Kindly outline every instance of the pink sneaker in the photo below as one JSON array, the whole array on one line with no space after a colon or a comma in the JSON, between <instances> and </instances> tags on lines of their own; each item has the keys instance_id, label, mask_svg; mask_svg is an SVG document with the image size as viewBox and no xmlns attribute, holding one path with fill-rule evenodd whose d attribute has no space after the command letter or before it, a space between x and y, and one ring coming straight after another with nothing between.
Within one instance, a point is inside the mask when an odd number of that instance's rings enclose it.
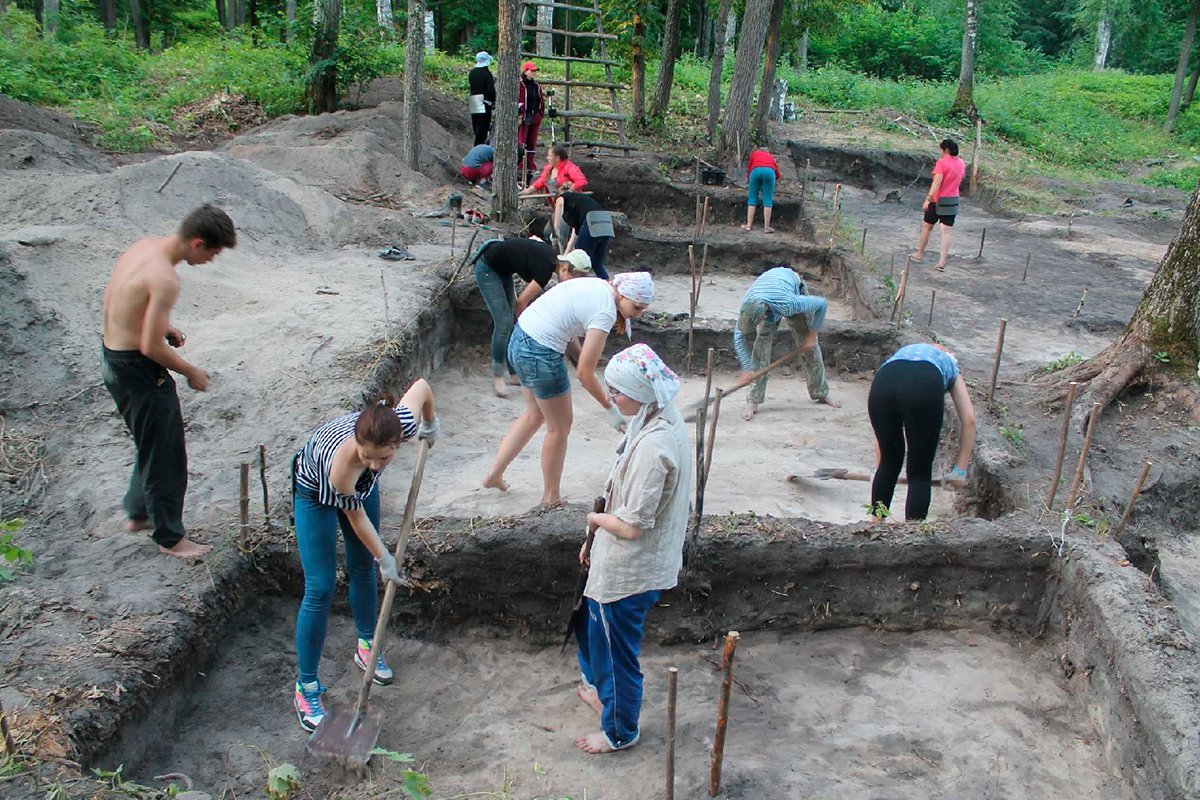
<instances>
[{"instance_id":1,"label":"pink sneaker","mask_svg":"<svg viewBox=\"0 0 1200 800\"><path fill-rule=\"evenodd\" d=\"M388 685L394 682L394 674L380 653L377 661L373 681L376 685ZM369 639L358 638L355 656L355 664L365 672L370 654L372 643Z\"/></svg>"},{"instance_id":2,"label":"pink sneaker","mask_svg":"<svg viewBox=\"0 0 1200 800\"><path fill-rule=\"evenodd\" d=\"M326 714L323 698L326 688L318 681L310 683L302 683L297 680L294 691L294 706L301 725L308 732L314 731L320 724Z\"/></svg>"}]
</instances>

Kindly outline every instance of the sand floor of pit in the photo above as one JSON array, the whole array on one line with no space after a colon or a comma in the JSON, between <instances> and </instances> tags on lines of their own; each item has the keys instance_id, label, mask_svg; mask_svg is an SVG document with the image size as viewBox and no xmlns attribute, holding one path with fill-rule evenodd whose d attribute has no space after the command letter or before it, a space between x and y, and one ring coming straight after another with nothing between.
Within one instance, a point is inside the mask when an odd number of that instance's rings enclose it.
<instances>
[{"instance_id":1,"label":"sand floor of pit","mask_svg":"<svg viewBox=\"0 0 1200 800\"><path fill-rule=\"evenodd\" d=\"M714 274L710 272L704 276L697 306L697 318L713 320L736 320L739 315L742 298L756 276L745 274ZM688 314L691 285L691 275L664 275L655 277L655 300L653 306L655 312L670 314ZM843 299L826 295L818 284L809 285L810 294L826 297L828 302L827 319L849 321L855 318L852 306ZM786 329L786 325L781 325L781 329Z\"/></svg>"},{"instance_id":2,"label":"sand floor of pit","mask_svg":"<svg viewBox=\"0 0 1200 800\"><path fill-rule=\"evenodd\" d=\"M785 480L789 474L809 474L822 467L844 467L870 473L875 459L874 441L865 406L870 383L866 378L829 375L831 394L843 403L839 410L810 400L803 377L797 372L771 375L765 402L750 423L741 419L747 389L722 403L705 500L705 514L744 513L797 517L840 523L864 521L870 492L867 482L809 480L796 483ZM506 471L510 491L484 490L481 485L507 428L525 408L517 386L507 400L492 394L488 356L478 348L462 348L430 377L444 431L429 458L418 508L418 515L493 516L521 514L540 505L542 490L540 451L544 431L539 431ZM573 379L574 418L562 484L563 498L570 502L590 502L604 487L620 439L596 401ZM395 465L383 475L384 522L402 518L413 454L403 447ZM681 410L691 409L704 395L704 378L684 376L676 404ZM935 487L930 518L952 516L952 495ZM900 485L892 505L902 518L906 487ZM732 373L715 375L714 386L731 386L736 376ZM942 446L938 462L954 457ZM695 445L695 425L690 424L690 440Z\"/></svg>"},{"instance_id":3,"label":"sand floor of pit","mask_svg":"<svg viewBox=\"0 0 1200 800\"><path fill-rule=\"evenodd\" d=\"M1132 798L1132 791L1106 767L1103 745L1062 683L1053 646L985 628L905 634L857 628L815 633L745 633L736 655L735 676L746 689L734 688L724 762L723 797L769 800L785 798L974 798ZM387 712L378 746L417 757L414 767L429 772L437 798L508 790L504 797L634 800L662 797L667 667L678 667L677 798L705 797L719 686L721 652L711 643L665 647L647 642L642 660L646 680L639 746L604 758L578 752L572 738L598 729L598 719L573 694L578 674L573 652L537 648L477 631L448 641L392 640L387 655L398 676L395 685L375 688L371 698ZM269 759L296 763L315 796L340 779L304 751L305 738L291 709L295 601L269 600L250 612L191 694L192 705L152 754L125 772L139 782L167 772L184 772L206 791L250 796L262 787ZM322 674L335 701L352 701L360 674L352 663L353 622L336 614L331 619ZM379 796L396 786L399 769L376 763L372 789Z\"/></svg>"}]
</instances>

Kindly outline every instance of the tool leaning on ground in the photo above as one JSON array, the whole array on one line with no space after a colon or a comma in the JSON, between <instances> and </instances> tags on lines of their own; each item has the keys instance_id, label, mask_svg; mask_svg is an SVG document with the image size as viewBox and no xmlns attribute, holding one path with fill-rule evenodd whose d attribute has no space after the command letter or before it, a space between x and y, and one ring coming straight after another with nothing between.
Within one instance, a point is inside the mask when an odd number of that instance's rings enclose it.
<instances>
[{"instance_id":1,"label":"tool leaning on ground","mask_svg":"<svg viewBox=\"0 0 1200 800\"><path fill-rule=\"evenodd\" d=\"M832 479L869 482L873 480L873 473L856 473L844 468L821 468L815 470L811 475L789 474L785 480L792 483L800 483L807 479L824 480ZM934 486L943 486L944 480L940 478L933 478L930 484ZM898 484L907 484L907 478L901 476L898 480Z\"/></svg>"},{"instance_id":2,"label":"tool leaning on ground","mask_svg":"<svg viewBox=\"0 0 1200 800\"><path fill-rule=\"evenodd\" d=\"M577 625L580 615L584 613L585 604L584 593L589 573L589 569L581 564L579 576L577 582L573 607L564 636L563 643L559 653L564 652ZM584 547L585 556L589 557L597 528L589 524ZM603 513L606 508L606 501L604 497L598 497L594 500L593 513Z\"/></svg>"},{"instance_id":3,"label":"tool leaning on ground","mask_svg":"<svg viewBox=\"0 0 1200 800\"><path fill-rule=\"evenodd\" d=\"M314 755L331 758L352 765L366 765L378 740L383 720L383 709L367 704L378 658L382 651L388 628L390 613L398 584L389 580L379 612L370 655L356 702L352 705L347 703L329 703L325 717L306 743L307 750ZM429 446L427 441L421 440L394 556L397 566L402 565L408 540L412 532L416 501L422 483Z\"/></svg>"},{"instance_id":4,"label":"tool leaning on ground","mask_svg":"<svg viewBox=\"0 0 1200 800\"><path fill-rule=\"evenodd\" d=\"M749 385L761 377L782 366L812 348L808 346L801 346L791 351L763 368L752 373L746 383L737 384L723 392L723 397L727 397L731 394ZM701 408L706 406L703 399L694 404L693 408L688 411L684 418L686 422L694 422ZM712 398L707 401L711 404Z\"/></svg>"}]
</instances>

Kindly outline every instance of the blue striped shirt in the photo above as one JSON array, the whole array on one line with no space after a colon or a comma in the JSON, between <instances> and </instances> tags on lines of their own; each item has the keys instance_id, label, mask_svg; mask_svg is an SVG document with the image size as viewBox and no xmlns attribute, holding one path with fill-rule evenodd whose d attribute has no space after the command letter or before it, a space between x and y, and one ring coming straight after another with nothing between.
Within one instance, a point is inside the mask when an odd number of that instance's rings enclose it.
<instances>
[{"instance_id":1,"label":"blue striped shirt","mask_svg":"<svg viewBox=\"0 0 1200 800\"><path fill-rule=\"evenodd\" d=\"M931 344L925 343L918 343L902 347L886 361L884 365L896 361L927 362L938 368L942 376L945 390L949 390L960 373L960 369L954 356L947 352Z\"/></svg>"},{"instance_id":2,"label":"blue striped shirt","mask_svg":"<svg viewBox=\"0 0 1200 800\"><path fill-rule=\"evenodd\" d=\"M296 486L315 495L320 503L343 510L358 510L374 488L381 470L364 469L357 479L354 494L341 494L334 487L330 477L334 454L338 447L349 438L353 437L356 423L360 412L355 412L330 421L317 429L303 449L297 454L295 462L295 480ZM404 439L410 439L417 434L418 427L415 416L407 406L397 405L394 409L402 424Z\"/></svg>"},{"instance_id":3,"label":"blue striped shirt","mask_svg":"<svg viewBox=\"0 0 1200 800\"><path fill-rule=\"evenodd\" d=\"M808 295L806 285L790 267L777 267L765 271L751 284L743 298L742 305L752 302L760 302L766 307L766 321L777 322L782 318L803 314L811 314L810 327L815 330L820 330L824 324L828 304L825 298ZM750 348L739 328L734 329L734 347L743 371L752 371L753 363Z\"/></svg>"}]
</instances>

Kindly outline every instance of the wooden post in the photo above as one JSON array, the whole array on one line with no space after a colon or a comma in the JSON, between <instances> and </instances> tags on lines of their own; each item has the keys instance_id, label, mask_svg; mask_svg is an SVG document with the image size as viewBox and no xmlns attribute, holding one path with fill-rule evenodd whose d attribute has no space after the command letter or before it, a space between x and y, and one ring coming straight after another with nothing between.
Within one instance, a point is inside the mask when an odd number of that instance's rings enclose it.
<instances>
[{"instance_id":1,"label":"wooden post","mask_svg":"<svg viewBox=\"0 0 1200 800\"><path fill-rule=\"evenodd\" d=\"M909 271L909 261L906 259L906 265L903 272L897 294L893 304L892 315L892 319L899 327L903 322L902 316L898 315L898 312L902 312L904 299Z\"/></svg>"},{"instance_id":2,"label":"wooden post","mask_svg":"<svg viewBox=\"0 0 1200 800\"><path fill-rule=\"evenodd\" d=\"M719 418L719 412L724 391L722 388L717 388L713 404L713 410L711 422L708 429L707 439L705 447L704 470L704 483L706 487L709 476L712 456L715 440L715 433ZM703 499L703 494L701 494L701 502Z\"/></svg>"},{"instance_id":3,"label":"wooden post","mask_svg":"<svg viewBox=\"0 0 1200 800\"><path fill-rule=\"evenodd\" d=\"M1023 285L1026 281L1029 269L1032 254L1028 252L1022 279Z\"/></svg>"},{"instance_id":4,"label":"wooden post","mask_svg":"<svg viewBox=\"0 0 1200 800\"><path fill-rule=\"evenodd\" d=\"M810 180L811 166L811 159L806 159L805 171L802 189L802 202L807 194L808 188L808 184Z\"/></svg>"},{"instance_id":5,"label":"wooden post","mask_svg":"<svg viewBox=\"0 0 1200 800\"><path fill-rule=\"evenodd\" d=\"M982 230L979 249L977 259L982 259L983 252L984 248L984 244L986 239L986 227Z\"/></svg>"},{"instance_id":6,"label":"wooden post","mask_svg":"<svg viewBox=\"0 0 1200 800\"><path fill-rule=\"evenodd\" d=\"M184 162L179 161L168 176L156 190L156 193L162 193L167 186L171 182L182 166Z\"/></svg>"},{"instance_id":7,"label":"wooden post","mask_svg":"<svg viewBox=\"0 0 1200 800\"><path fill-rule=\"evenodd\" d=\"M823 200L826 197L827 179L822 182L822 189L821 196Z\"/></svg>"},{"instance_id":8,"label":"wooden post","mask_svg":"<svg viewBox=\"0 0 1200 800\"><path fill-rule=\"evenodd\" d=\"M981 148L981 137L982 119L977 117L975 124L975 144L972 159L972 169L969 186L971 195L975 195L977 188L978 164L979 155Z\"/></svg>"},{"instance_id":9,"label":"wooden post","mask_svg":"<svg viewBox=\"0 0 1200 800\"><path fill-rule=\"evenodd\" d=\"M936 299L936 290L932 290L931 296L927 326L927 327L931 328L932 326L934 310L934 307Z\"/></svg>"},{"instance_id":10,"label":"wooden post","mask_svg":"<svg viewBox=\"0 0 1200 800\"><path fill-rule=\"evenodd\" d=\"M1135 503L1139 496L1146 479L1152 466L1152 462L1146 461L1139 477L1132 492L1130 500L1124 513L1117 525L1110 534L1114 538L1123 530L1130 516Z\"/></svg>"},{"instance_id":11,"label":"wooden post","mask_svg":"<svg viewBox=\"0 0 1200 800\"><path fill-rule=\"evenodd\" d=\"M729 704L733 678L733 663L737 645L741 634L735 630L726 634L723 661L724 675L718 709L717 727L712 750L710 769L710 779L709 796L714 797L719 795L724 746L727 732Z\"/></svg>"},{"instance_id":12,"label":"wooden post","mask_svg":"<svg viewBox=\"0 0 1200 800\"><path fill-rule=\"evenodd\" d=\"M834 247L838 226L840 214L840 195L842 184L838 183L835 187L835 192L833 198L833 205L834 209L833 222L830 238L829 246L831 249Z\"/></svg>"},{"instance_id":13,"label":"wooden post","mask_svg":"<svg viewBox=\"0 0 1200 800\"><path fill-rule=\"evenodd\" d=\"M1048 494L1047 509L1052 510L1060 479L1065 455L1065 451L1070 425L1071 414L1075 400L1078 383L1073 381L1069 383L1068 392L1063 413L1063 420L1060 435L1060 439L1051 486Z\"/></svg>"},{"instance_id":14,"label":"wooden post","mask_svg":"<svg viewBox=\"0 0 1200 800\"><path fill-rule=\"evenodd\" d=\"M452 219L452 225L450 249L451 260L453 260L455 254L456 238L456 231L459 213L455 213ZM561 242L558 248L561 254L562 249ZM554 232L557 239L557 231Z\"/></svg>"},{"instance_id":15,"label":"wooden post","mask_svg":"<svg viewBox=\"0 0 1200 800\"><path fill-rule=\"evenodd\" d=\"M674 800L675 770L676 718L678 668L668 667L667 732L666 777L665 800Z\"/></svg>"},{"instance_id":16,"label":"wooden post","mask_svg":"<svg viewBox=\"0 0 1200 800\"><path fill-rule=\"evenodd\" d=\"M697 413L696 422L697 427L696 438L696 465L695 470L696 480L695 517L684 561L689 561L694 549L700 526L703 509L703 498L705 477L704 466L705 427L707 416L707 412L712 385L713 365L715 349L710 347L707 352L707 363L704 401Z\"/></svg>"},{"instance_id":17,"label":"wooden post","mask_svg":"<svg viewBox=\"0 0 1200 800\"><path fill-rule=\"evenodd\" d=\"M1069 216L1067 229L1065 238L1068 239L1070 238L1073 224L1073 222L1075 215L1073 211Z\"/></svg>"},{"instance_id":18,"label":"wooden post","mask_svg":"<svg viewBox=\"0 0 1200 800\"><path fill-rule=\"evenodd\" d=\"M1069 516L1075 507L1075 502L1082 483L1087 457L1101 408L1101 404L1097 402L1093 404L1089 417L1088 424L1076 471L1069 495L1066 508Z\"/></svg>"},{"instance_id":19,"label":"wooden post","mask_svg":"<svg viewBox=\"0 0 1200 800\"><path fill-rule=\"evenodd\" d=\"M243 461L240 465L240 529L243 536L248 535L250 530L249 519L249 463Z\"/></svg>"},{"instance_id":20,"label":"wooden post","mask_svg":"<svg viewBox=\"0 0 1200 800\"><path fill-rule=\"evenodd\" d=\"M1088 292L1088 287L1085 287L1083 293L1075 311L1070 319L1066 324L1067 327L1073 327L1084 306Z\"/></svg>"},{"instance_id":21,"label":"wooden post","mask_svg":"<svg viewBox=\"0 0 1200 800\"><path fill-rule=\"evenodd\" d=\"M697 188L695 218L693 241L698 241L700 236L701 216L701 209L702 207L701 194L698 186Z\"/></svg>"},{"instance_id":22,"label":"wooden post","mask_svg":"<svg viewBox=\"0 0 1200 800\"><path fill-rule=\"evenodd\" d=\"M707 221L709 210L710 198L706 195L703 202L703 208L701 214L699 232L699 238L703 239L706 233Z\"/></svg>"},{"instance_id":23,"label":"wooden post","mask_svg":"<svg viewBox=\"0 0 1200 800\"><path fill-rule=\"evenodd\" d=\"M865 254L865 244L867 236L868 228L864 227L860 244L860 255Z\"/></svg>"},{"instance_id":24,"label":"wooden post","mask_svg":"<svg viewBox=\"0 0 1200 800\"><path fill-rule=\"evenodd\" d=\"M999 331L992 372L987 396L987 400L990 404L993 399L999 371L1004 343L1007 320L1001 317Z\"/></svg>"},{"instance_id":25,"label":"wooden post","mask_svg":"<svg viewBox=\"0 0 1200 800\"><path fill-rule=\"evenodd\" d=\"M260 481L262 489L265 526L269 531L271 527L270 509L267 480L266 473L266 453L265 444L259 444L259 469Z\"/></svg>"},{"instance_id":26,"label":"wooden post","mask_svg":"<svg viewBox=\"0 0 1200 800\"><path fill-rule=\"evenodd\" d=\"M688 252L690 275L689 314L688 328L687 349L685 357L685 370L690 373L692 369L693 351L694 323L697 304L697 275L694 249L694 245L688 244Z\"/></svg>"}]
</instances>

